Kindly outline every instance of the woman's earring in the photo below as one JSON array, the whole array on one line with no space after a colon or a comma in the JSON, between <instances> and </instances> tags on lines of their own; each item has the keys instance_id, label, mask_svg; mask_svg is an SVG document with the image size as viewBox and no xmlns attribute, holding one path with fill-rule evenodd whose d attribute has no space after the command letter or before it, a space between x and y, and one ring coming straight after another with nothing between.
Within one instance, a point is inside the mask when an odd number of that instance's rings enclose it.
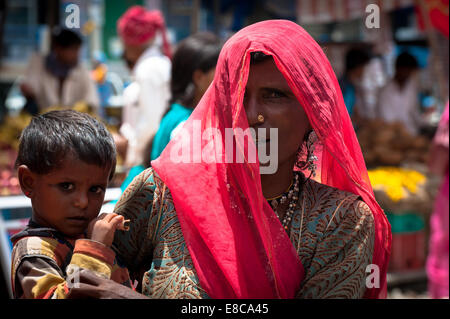
<instances>
[{"instance_id":1,"label":"woman's earring","mask_svg":"<svg viewBox=\"0 0 450 319\"><path fill-rule=\"evenodd\" d=\"M264 119L265 120L263 115L259 114L257 118L258 122L260 123L264 123Z\"/></svg>"},{"instance_id":2,"label":"woman's earring","mask_svg":"<svg viewBox=\"0 0 450 319\"><path fill-rule=\"evenodd\" d=\"M313 130L309 132L308 138L306 143L307 153L306 166L309 171L310 171L312 176L316 177L317 164L314 162L318 160L318 157L314 155L315 143L317 139L317 137L314 131Z\"/></svg>"}]
</instances>

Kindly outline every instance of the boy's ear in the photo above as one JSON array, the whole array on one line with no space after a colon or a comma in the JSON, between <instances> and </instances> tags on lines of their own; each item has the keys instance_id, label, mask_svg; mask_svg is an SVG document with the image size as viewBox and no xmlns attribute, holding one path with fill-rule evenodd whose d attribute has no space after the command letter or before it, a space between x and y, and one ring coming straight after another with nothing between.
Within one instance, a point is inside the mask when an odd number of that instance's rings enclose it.
<instances>
[{"instance_id":1,"label":"boy's ear","mask_svg":"<svg viewBox=\"0 0 450 319\"><path fill-rule=\"evenodd\" d=\"M18 178L20 185L22 191L26 196L31 198L31 195L33 191L33 187L35 186L36 175L25 165L20 165L18 168Z\"/></svg>"}]
</instances>

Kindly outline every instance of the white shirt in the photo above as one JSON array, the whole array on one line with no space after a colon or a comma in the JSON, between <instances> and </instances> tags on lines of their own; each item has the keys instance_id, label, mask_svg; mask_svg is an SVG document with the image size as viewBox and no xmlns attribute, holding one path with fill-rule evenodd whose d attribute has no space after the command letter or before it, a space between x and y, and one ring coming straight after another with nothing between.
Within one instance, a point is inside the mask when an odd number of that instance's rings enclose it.
<instances>
[{"instance_id":1,"label":"white shirt","mask_svg":"<svg viewBox=\"0 0 450 319\"><path fill-rule=\"evenodd\" d=\"M143 152L150 139L156 132L163 114L167 107L170 96L170 80L171 64L170 59L163 55L156 44L150 47L141 55L132 71L133 82L124 90L124 107L122 115L122 124L120 132L128 141L127 160L126 158L127 165L131 166L141 164L144 156Z\"/></svg>"},{"instance_id":2,"label":"white shirt","mask_svg":"<svg viewBox=\"0 0 450 319\"><path fill-rule=\"evenodd\" d=\"M419 131L421 123L421 116L418 103L418 91L415 79L414 78L409 80L401 90L397 83L393 80L387 83L380 91L378 99L378 116L386 122L401 122L412 135L417 135Z\"/></svg>"},{"instance_id":3,"label":"white shirt","mask_svg":"<svg viewBox=\"0 0 450 319\"><path fill-rule=\"evenodd\" d=\"M65 107L71 107L76 103L82 101L92 106L97 109L100 103L95 83L91 78L89 71L80 64L71 69L63 84L62 92L62 96L59 95L59 79L47 71L45 67L45 57L39 54L34 54L31 58L28 65L25 76L24 83L31 87L36 98L36 102L40 110L50 107L58 106Z\"/></svg>"}]
</instances>

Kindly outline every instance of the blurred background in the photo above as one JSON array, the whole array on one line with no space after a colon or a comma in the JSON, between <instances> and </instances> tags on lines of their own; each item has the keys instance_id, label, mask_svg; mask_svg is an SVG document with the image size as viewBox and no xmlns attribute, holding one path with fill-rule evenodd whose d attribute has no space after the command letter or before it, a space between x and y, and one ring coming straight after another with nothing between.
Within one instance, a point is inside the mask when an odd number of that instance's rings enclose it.
<instances>
[{"instance_id":1,"label":"blurred background","mask_svg":"<svg viewBox=\"0 0 450 319\"><path fill-rule=\"evenodd\" d=\"M426 260L429 253L430 221L443 175L429 169L432 144L442 114L448 101L449 55L449 0L248 0L125 0L121 1L93 0L0 0L0 266L0 290L2 296L8 297L11 243L8 238L25 226L31 212L30 201L21 193L14 167L20 133L34 114L43 110L68 107L91 113L101 119L114 134L119 148L123 139L120 129L123 123L124 91L133 81L133 74L124 57L124 46L117 32L117 21L132 5L140 5L150 10L159 9L164 15L169 42L175 50L179 42L198 32L209 31L223 41L245 26L265 19L289 19L303 26L323 48L336 73L363 152L377 199L388 216L392 226L393 242L388 278L389 298L430 298L427 286ZM41 74L32 74L33 55L47 56L52 52L52 35L57 27L68 28L76 33L82 41L79 50L79 62L88 73L95 89L91 94L94 99L85 98L66 105L58 103L36 108L22 84L32 75L38 82ZM120 196L120 188L131 168L126 163L126 151L119 151L117 173L105 199L105 204L112 203ZM400 90L391 83L397 83L405 90Z\"/></svg>"}]
</instances>

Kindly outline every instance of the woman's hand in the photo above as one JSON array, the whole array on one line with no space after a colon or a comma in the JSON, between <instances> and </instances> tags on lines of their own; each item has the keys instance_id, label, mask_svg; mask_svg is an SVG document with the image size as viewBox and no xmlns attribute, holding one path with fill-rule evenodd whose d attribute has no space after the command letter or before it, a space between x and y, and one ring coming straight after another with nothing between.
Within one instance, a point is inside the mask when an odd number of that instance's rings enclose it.
<instances>
[{"instance_id":1,"label":"woman's hand","mask_svg":"<svg viewBox=\"0 0 450 319\"><path fill-rule=\"evenodd\" d=\"M109 299L150 299L150 298L132 290L132 289L108 279L101 278L90 271L82 268L79 275L79 283L75 283L68 293L67 298L72 299L82 298Z\"/></svg>"},{"instance_id":2,"label":"woman's hand","mask_svg":"<svg viewBox=\"0 0 450 319\"><path fill-rule=\"evenodd\" d=\"M124 216L119 215L112 213L103 213L89 223L87 233L88 238L95 241L100 242L109 247L110 247L113 241L116 229L123 229Z\"/></svg>"}]
</instances>

